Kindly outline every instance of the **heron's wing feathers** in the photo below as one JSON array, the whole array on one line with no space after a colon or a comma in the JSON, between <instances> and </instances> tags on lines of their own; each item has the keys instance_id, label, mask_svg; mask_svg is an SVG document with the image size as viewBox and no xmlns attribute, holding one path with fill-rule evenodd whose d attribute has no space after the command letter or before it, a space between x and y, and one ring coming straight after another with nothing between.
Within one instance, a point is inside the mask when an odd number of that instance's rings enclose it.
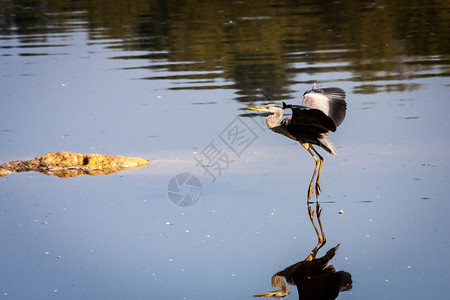
<instances>
[{"instance_id":1,"label":"heron's wing feathers","mask_svg":"<svg viewBox=\"0 0 450 300\"><path fill-rule=\"evenodd\" d=\"M288 105L283 102L283 109L287 108L291 108L293 114L291 119L288 124L291 126L312 126L320 128L323 132L330 131L336 131L336 126L333 120L328 116L321 110L304 106L298 105Z\"/></svg>"},{"instance_id":2,"label":"heron's wing feathers","mask_svg":"<svg viewBox=\"0 0 450 300\"><path fill-rule=\"evenodd\" d=\"M312 89L304 93L304 97L303 101L302 106L322 111L325 115L333 120L335 127L338 127L343 121L345 117L346 113L346 108L345 93L342 89L334 87L325 88L319 87L314 87Z\"/></svg>"}]
</instances>

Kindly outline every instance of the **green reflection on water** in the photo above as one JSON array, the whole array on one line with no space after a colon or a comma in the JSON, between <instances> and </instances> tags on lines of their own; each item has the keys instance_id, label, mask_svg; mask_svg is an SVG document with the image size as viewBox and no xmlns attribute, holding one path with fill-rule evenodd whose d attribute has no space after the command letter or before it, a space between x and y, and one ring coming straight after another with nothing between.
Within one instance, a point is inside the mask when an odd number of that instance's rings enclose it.
<instances>
[{"instance_id":1,"label":"green reflection on water","mask_svg":"<svg viewBox=\"0 0 450 300\"><path fill-rule=\"evenodd\" d=\"M261 90L275 100L292 98L291 86L295 83L311 83L315 81L344 81L361 82L355 93L376 93L382 91L407 91L421 86L398 81L424 77L448 76L449 45L448 40L449 16L446 1L318 1L314 2L298 1L171 1L99 1L92 1L10 1L0 3L1 33L5 38L10 35L18 36L19 41L28 47L27 55L32 55L32 45L45 43L49 35L79 31L87 31L89 38L94 43L107 39L112 41L105 47L130 51L146 51L147 55L133 55L112 57L118 59L148 59L151 63L142 67L153 72L163 70L170 73L161 74L156 73L140 79L164 78L177 81L176 89L215 89L232 88L238 90L238 101L252 101L265 98Z\"/></svg>"}]
</instances>

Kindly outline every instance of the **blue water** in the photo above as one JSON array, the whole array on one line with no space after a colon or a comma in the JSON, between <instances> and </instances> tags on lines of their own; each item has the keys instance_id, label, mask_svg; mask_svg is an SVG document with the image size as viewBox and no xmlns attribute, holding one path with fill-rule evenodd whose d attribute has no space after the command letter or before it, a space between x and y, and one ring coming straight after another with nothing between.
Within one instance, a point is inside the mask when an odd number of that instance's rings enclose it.
<instances>
[{"instance_id":1,"label":"blue water","mask_svg":"<svg viewBox=\"0 0 450 300\"><path fill-rule=\"evenodd\" d=\"M253 11L240 10L240 18L222 21L225 34L214 43L214 33L200 35L203 14L187 23L171 25L168 42L157 33L144 31L149 17L144 11L129 27L143 29L137 35L111 34L115 26L89 23L89 7L73 9L64 26L47 24L50 32L22 32L12 25L0 35L0 162L30 159L54 150L136 156L153 160L149 166L104 176L63 179L36 173L13 174L0 179L0 294L12 299L250 299L253 295L271 290L271 275L307 257L318 241L307 215L306 191L315 163L300 145L266 129L263 116L249 116L245 106L270 102L300 103L302 95L316 81L321 85L342 87L347 93L348 112L344 123L329 137L337 147L338 157L326 155L321 180L322 221L327 241L319 256L337 244L341 245L331 264L352 274L353 289L339 294L341 299L446 299L448 295L449 199L449 105L448 54L441 50L415 54L406 47L364 59L364 47L348 42L329 46L320 44L304 47L300 37L285 36L283 48L269 42L274 32L253 41L234 43L240 29L245 33L270 28L270 20L291 23L296 12L277 17L276 11L260 5ZM176 206L168 197L168 183L180 172L196 176L202 185L194 194L198 201L187 207ZM183 6L171 17L195 13ZM317 13L327 15L326 9L307 4ZM189 47L184 44L186 32L193 35ZM189 194L191 187L181 186L179 194ZM288 299L297 298L294 286ZM4 19L15 12L3 10ZM43 18L53 18L50 10ZM280 9L291 6L283 1Z\"/></svg>"}]
</instances>

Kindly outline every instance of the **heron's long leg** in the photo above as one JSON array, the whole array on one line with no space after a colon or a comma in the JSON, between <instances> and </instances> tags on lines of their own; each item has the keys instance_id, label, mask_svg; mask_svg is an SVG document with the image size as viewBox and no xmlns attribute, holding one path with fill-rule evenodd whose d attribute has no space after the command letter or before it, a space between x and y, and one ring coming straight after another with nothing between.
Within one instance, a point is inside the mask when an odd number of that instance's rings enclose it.
<instances>
[{"instance_id":1,"label":"heron's long leg","mask_svg":"<svg viewBox=\"0 0 450 300\"><path fill-rule=\"evenodd\" d=\"M311 207L308 203L308 213L309 217L317 236L318 240L317 244L316 245L305 260L307 261L311 261L315 258L317 253L322 246L326 243L325 237L322 225L320 220L320 216L322 211L318 202L317 200L316 203L316 214L320 229L320 233L314 221L314 209L313 211Z\"/></svg>"},{"instance_id":2,"label":"heron's long leg","mask_svg":"<svg viewBox=\"0 0 450 300\"><path fill-rule=\"evenodd\" d=\"M320 165L320 161L319 160L314 154L311 150L311 148L314 149L310 143L301 143L302 146L308 151L315 161L316 163L314 171L308 188L307 199L307 201L309 201L313 192L312 184L314 180L316 173ZM316 198L318 198L317 188L316 191ZM317 180L316 183L317 185Z\"/></svg>"},{"instance_id":3,"label":"heron's long leg","mask_svg":"<svg viewBox=\"0 0 450 300\"><path fill-rule=\"evenodd\" d=\"M316 153L319 158L319 167L317 176L315 186L316 193L316 197L318 197L319 193L321 192L321 188L319 184L319 180L323 163L323 158L316 150L311 144L310 147L315 153Z\"/></svg>"},{"instance_id":4,"label":"heron's long leg","mask_svg":"<svg viewBox=\"0 0 450 300\"><path fill-rule=\"evenodd\" d=\"M314 221L314 209L313 211L311 207L308 203L308 212L310 219L311 222L313 226L317 236L319 240L319 244L321 241L321 237L317 228ZM319 215L321 214L319 213L318 213Z\"/></svg>"},{"instance_id":5,"label":"heron's long leg","mask_svg":"<svg viewBox=\"0 0 450 300\"><path fill-rule=\"evenodd\" d=\"M318 201L316 201L316 212L317 218L319 225L321 233L321 247L320 245L319 250L324 244L325 246L326 241L326 237L324 233L323 227L321 221L321 216L322 210L320 206Z\"/></svg>"}]
</instances>

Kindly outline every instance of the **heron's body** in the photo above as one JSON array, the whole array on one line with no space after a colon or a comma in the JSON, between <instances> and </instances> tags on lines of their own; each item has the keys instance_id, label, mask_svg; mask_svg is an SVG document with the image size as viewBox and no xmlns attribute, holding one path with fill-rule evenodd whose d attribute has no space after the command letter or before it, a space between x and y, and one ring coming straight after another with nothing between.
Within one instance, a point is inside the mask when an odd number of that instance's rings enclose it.
<instances>
[{"instance_id":1,"label":"heron's body","mask_svg":"<svg viewBox=\"0 0 450 300\"><path fill-rule=\"evenodd\" d=\"M317 198L321 189L319 184L319 180L321 169L323 162L323 157L314 149L313 144L321 147L334 156L336 156L336 149L332 142L326 138L330 131L334 132L344 119L346 112L345 92L342 89L333 87L329 88L322 88L314 86L312 90L305 92L302 105L288 105L283 102L283 108L275 104L270 104L259 107L249 107L248 109L257 110L272 113L266 119L266 124L272 131L286 136L299 142L312 156L316 162L316 166L310 184L308 191L308 201L313 193L312 183L316 173L318 171L315 188ZM291 108L293 116L282 119L285 108Z\"/></svg>"}]
</instances>

